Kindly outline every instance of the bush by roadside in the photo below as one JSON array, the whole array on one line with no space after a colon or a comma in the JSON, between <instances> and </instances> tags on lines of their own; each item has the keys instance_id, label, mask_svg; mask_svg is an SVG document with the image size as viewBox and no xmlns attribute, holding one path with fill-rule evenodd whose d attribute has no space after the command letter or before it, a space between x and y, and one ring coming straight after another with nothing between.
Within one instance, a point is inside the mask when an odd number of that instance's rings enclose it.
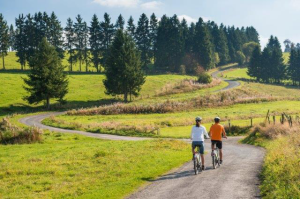
<instances>
[{"instance_id":1,"label":"bush by roadside","mask_svg":"<svg viewBox=\"0 0 300 199\"><path fill-rule=\"evenodd\" d=\"M8 118L3 118L1 122L0 123L0 143L3 144L23 144L27 143L27 144L41 141L42 139L42 130L39 129L34 127L35 128L25 128L23 129L11 124Z\"/></svg>"}]
</instances>

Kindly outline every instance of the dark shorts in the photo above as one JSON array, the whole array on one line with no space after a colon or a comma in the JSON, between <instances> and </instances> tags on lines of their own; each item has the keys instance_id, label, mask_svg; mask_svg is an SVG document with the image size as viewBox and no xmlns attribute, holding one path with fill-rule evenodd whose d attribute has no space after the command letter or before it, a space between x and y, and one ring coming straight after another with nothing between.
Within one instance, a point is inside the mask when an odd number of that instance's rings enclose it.
<instances>
[{"instance_id":1,"label":"dark shorts","mask_svg":"<svg viewBox=\"0 0 300 199\"><path fill-rule=\"evenodd\" d=\"M213 144L216 144L216 146L218 149L222 149L222 141L216 140L211 140L212 145Z\"/></svg>"},{"instance_id":2,"label":"dark shorts","mask_svg":"<svg viewBox=\"0 0 300 199\"><path fill-rule=\"evenodd\" d=\"M192 144L192 148L193 150L198 146L200 150L200 154L204 154L204 146L203 141L193 141Z\"/></svg>"}]
</instances>

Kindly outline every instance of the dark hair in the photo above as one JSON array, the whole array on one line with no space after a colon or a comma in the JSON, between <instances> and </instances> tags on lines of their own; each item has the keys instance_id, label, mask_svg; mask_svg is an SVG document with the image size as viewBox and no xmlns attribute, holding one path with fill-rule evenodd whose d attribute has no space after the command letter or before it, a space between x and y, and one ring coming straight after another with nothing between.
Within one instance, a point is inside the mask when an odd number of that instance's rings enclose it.
<instances>
[{"instance_id":1,"label":"dark hair","mask_svg":"<svg viewBox=\"0 0 300 199\"><path fill-rule=\"evenodd\" d=\"M220 118L214 118L215 123L219 123L220 122Z\"/></svg>"}]
</instances>

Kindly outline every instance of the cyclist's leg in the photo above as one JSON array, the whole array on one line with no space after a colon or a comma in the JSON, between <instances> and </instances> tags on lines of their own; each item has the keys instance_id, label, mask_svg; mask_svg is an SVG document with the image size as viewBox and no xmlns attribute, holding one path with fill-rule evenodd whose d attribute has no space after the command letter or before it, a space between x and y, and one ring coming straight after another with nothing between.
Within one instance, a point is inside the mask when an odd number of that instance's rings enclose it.
<instances>
[{"instance_id":1,"label":"cyclist's leg","mask_svg":"<svg viewBox=\"0 0 300 199\"><path fill-rule=\"evenodd\" d=\"M220 157L221 162L223 159L222 145L222 141L220 141L216 144L219 149Z\"/></svg>"},{"instance_id":2,"label":"cyclist's leg","mask_svg":"<svg viewBox=\"0 0 300 199\"><path fill-rule=\"evenodd\" d=\"M195 149L196 147L194 142L192 142L192 161L194 159Z\"/></svg>"},{"instance_id":3,"label":"cyclist's leg","mask_svg":"<svg viewBox=\"0 0 300 199\"><path fill-rule=\"evenodd\" d=\"M215 148L215 141L213 140L211 140L211 147L212 151L211 155L213 155L213 152Z\"/></svg>"},{"instance_id":4,"label":"cyclist's leg","mask_svg":"<svg viewBox=\"0 0 300 199\"><path fill-rule=\"evenodd\" d=\"M204 167L205 163L204 165L205 161L204 156L204 145L202 141L201 145L199 145L200 152L202 164L202 167Z\"/></svg>"}]
</instances>

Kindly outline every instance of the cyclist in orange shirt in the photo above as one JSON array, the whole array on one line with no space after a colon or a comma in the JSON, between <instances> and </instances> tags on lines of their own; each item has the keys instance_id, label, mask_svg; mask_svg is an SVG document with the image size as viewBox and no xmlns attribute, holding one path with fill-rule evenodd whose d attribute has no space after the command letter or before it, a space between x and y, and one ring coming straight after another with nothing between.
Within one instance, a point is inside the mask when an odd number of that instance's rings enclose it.
<instances>
[{"instance_id":1,"label":"cyclist in orange shirt","mask_svg":"<svg viewBox=\"0 0 300 199\"><path fill-rule=\"evenodd\" d=\"M215 124L211 126L210 131L211 143L212 151L213 153L214 147L215 144L218 149L219 147L220 155L220 163L221 165L223 160L222 145L222 135L223 133L223 137L227 139L226 133L224 128L223 125L220 124L220 118L218 117L214 118Z\"/></svg>"}]
</instances>

